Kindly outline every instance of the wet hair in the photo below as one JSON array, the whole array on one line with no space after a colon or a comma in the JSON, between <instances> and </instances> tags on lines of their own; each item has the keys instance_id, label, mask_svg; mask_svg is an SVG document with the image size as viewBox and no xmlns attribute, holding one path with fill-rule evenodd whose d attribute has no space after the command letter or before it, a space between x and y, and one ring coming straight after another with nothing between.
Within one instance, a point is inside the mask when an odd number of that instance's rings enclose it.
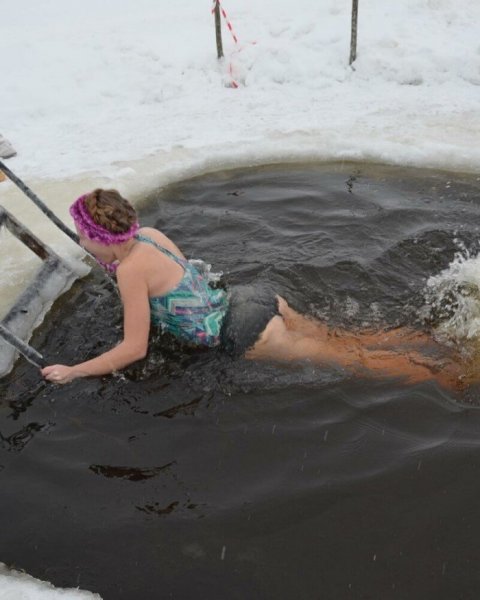
<instances>
[{"instance_id":1,"label":"wet hair","mask_svg":"<svg viewBox=\"0 0 480 600\"><path fill-rule=\"evenodd\" d=\"M136 223L138 218L135 210L128 200L122 197L118 191L113 189L105 190L99 188L84 196L84 206L88 211L92 219L96 224L113 233L126 233Z\"/></svg>"}]
</instances>

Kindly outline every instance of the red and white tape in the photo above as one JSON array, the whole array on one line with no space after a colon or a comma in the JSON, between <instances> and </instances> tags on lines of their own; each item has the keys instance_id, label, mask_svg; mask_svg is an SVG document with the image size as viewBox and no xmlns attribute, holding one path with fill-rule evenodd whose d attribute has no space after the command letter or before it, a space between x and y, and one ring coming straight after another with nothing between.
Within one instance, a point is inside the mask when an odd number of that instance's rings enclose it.
<instances>
[{"instance_id":1,"label":"red and white tape","mask_svg":"<svg viewBox=\"0 0 480 600\"><path fill-rule=\"evenodd\" d=\"M233 27L227 16L226 12L220 2L220 0L213 0L213 4L212 13L213 14L218 3L221 14L223 17L231 34L235 44L238 44L238 39L233 29ZM231 78L231 82L230 87L237 88L240 86L235 80L233 74L233 66L231 61L229 64L228 70Z\"/></svg>"},{"instance_id":2,"label":"red and white tape","mask_svg":"<svg viewBox=\"0 0 480 600\"><path fill-rule=\"evenodd\" d=\"M219 7L222 15L226 23L228 28L232 35L233 39L236 44L238 43L238 39L233 29L233 27L227 16L227 15L220 1L221 0L213 0L213 6L212 13L214 13L217 3Z\"/></svg>"}]
</instances>

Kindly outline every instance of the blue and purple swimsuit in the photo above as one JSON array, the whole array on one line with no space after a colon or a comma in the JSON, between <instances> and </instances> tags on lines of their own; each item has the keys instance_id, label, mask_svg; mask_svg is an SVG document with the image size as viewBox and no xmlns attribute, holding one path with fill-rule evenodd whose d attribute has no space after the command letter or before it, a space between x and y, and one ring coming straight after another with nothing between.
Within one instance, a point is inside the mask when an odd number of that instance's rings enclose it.
<instances>
[{"instance_id":1,"label":"blue and purple swimsuit","mask_svg":"<svg viewBox=\"0 0 480 600\"><path fill-rule=\"evenodd\" d=\"M212 347L220 344L220 335L222 324L228 308L228 295L223 289L213 289L209 284L206 276L200 273L195 266L188 261L177 256L147 236L136 234L135 239L141 242L153 245L157 249L180 265L184 271L183 278L175 289L162 296L149 297L152 324L171 333L182 341L199 346L205 346Z\"/></svg>"}]
</instances>

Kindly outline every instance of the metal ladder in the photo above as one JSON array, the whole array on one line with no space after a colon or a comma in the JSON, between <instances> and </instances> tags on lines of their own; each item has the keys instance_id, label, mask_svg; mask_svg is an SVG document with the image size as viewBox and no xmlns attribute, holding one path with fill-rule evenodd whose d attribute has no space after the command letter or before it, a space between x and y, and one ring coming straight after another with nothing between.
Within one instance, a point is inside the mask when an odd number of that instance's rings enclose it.
<instances>
[{"instance_id":1,"label":"metal ladder","mask_svg":"<svg viewBox=\"0 0 480 600\"><path fill-rule=\"evenodd\" d=\"M21 223L8 211L0 205L0 231L3 226L41 259L44 263L33 280L19 296L13 306L0 323L0 378L9 373L19 353L37 367L45 366L46 362L38 352L26 343L37 323L42 320L56 298L69 289L78 275L65 261ZM30 198L51 221L78 244L78 236L71 230L17 177L0 160L0 170L8 177Z\"/></svg>"}]
</instances>

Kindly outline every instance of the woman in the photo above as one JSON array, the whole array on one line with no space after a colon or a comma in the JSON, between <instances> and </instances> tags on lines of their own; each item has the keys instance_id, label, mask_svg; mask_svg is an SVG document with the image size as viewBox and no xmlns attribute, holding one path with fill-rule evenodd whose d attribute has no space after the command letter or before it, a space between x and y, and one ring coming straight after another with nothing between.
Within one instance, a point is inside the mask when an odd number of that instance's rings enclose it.
<instances>
[{"instance_id":1,"label":"woman","mask_svg":"<svg viewBox=\"0 0 480 600\"><path fill-rule=\"evenodd\" d=\"M234 356L244 355L247 359L265 359L281 361L310 360L320 364L342 366L354 374L401 377L410 383L434 379L446 387L459 387L459 363L450 358L439 362L421 352L438 351L438 346L428 335L402 328L391 331L351 333L337 329L329 329L325 324L302 316L289 307L286 301L267 288L240 286L230 294L221 289L211 289L207 280L184 256L177 246L164 234L154 228L140 228L134 208L117 191L98 189L77 199L70 208L81 245L109 270L115 270L124 312L124 339L119 345L95 358L72 366L50 365L41 370L45 378L56 383L66 383L78 377L106 375L145 357L147 353L150 325L159 326L187 344L200 347L220 347Z\"/></svg>"}]
</instances>

